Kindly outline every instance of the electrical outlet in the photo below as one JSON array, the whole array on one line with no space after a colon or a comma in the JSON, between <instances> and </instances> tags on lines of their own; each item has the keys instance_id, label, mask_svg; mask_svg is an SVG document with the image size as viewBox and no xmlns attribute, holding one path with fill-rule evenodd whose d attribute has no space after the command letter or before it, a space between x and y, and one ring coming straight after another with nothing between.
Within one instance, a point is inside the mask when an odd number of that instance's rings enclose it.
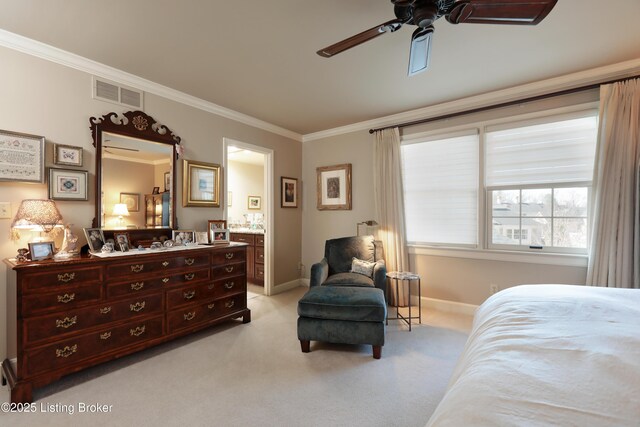
<instances>
[{"instance_id":1,"label":"electrical outlet","mask_svg":"<svg viewBox=\"0 0 640 427\"><path fill-rule=\"evenodd\" d=\"M490 294L492 294L492 295L498 292L499 292L499 288L497 284L490 284Z\"/></svg>"},{"instance_id":2,"label":"electrical outlet","mask_svg":"<svg viewBox=\"0 0 640 427\"><path fill-rule=\"evenodd\" d=\"M11 207L10 202L0 202L0 219L10 219L11 217Z\"/></svg>"}]
</instances>

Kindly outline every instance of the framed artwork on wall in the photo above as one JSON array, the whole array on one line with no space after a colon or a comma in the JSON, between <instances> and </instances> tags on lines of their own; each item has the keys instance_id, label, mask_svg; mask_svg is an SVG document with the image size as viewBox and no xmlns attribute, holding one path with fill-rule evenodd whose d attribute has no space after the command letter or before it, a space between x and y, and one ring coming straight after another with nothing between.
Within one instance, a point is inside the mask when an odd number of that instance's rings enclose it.
<instances>
[{"instance_id":1,"label":"framed artwork on wall","mask_svg":"<svg viewBox=\"0 0 640 427\"><path fill-rule=\"evenodd\" d=\"M248 196L248 209L253 210L257 210L261 209L261 197L259 196Z\"/></svg>"},{"instance_id":2,"label":"framed artwork on wall","mask_svg":"<svg viewBox=\"0 0 640 427\"><path fill-rule=\"evenodd\" d=\"M45 183L45 155L44 151L45 141L45 137L8 131L4 130L0 130L0 181L29 182L40 183Z\"/></svg>"},{"instance_id":3,"label":"framed artwork on wall","mask_svg":"<svg viewBox=\"0 0 640 427\"><path fill-rule=\"evenodd\" d=\"M74 146L58 144L53 144L54 164L59 165L82 166L83 162L83 148Z\"/></svg>"},{"instance_id":4,"label":"framed artwork on wall","mask_svg":"<svg viewBox=\"0 0 640 427\"><path fill-rule=\"evenodd\" d=\"M126 204L129 212L139 212L140 193L126 193L120 192L120 203Z\"/></svg>"},{"instance_id":5,"label":"framed artwork on wall","mask_svg":"<svg viewBox=\"0 0 640 427\"><path fill-rule=\"evenodd\" d=\"M84 201L88 200L88 192L87 185L88 171L49 168L49 198L53 200L67 200Z\"/></svg>"},{"instance_id":6,"label":"framed artwork on wall","mask_svg":"<svg viewBox=\"0 0 640 427\"><path fill-rule=\"evenodd\" d=\"M298 208L298 180L295 178L285 177L281 177L281 208Z\"/></svg>"},{"instance_id":7,"label":"framed artwork on wall","mask_svg":"<svg viewBox=\"0 0 640 427\"><path fill-rule=\"evenodd\" d=\"M170 191L171 185L171 173L169 172L165 172L164 175L164 190L165 192Z\"/></svg>"},{"instance_id":8,"label":"framed artwork on wall","mask_svg":"<svg viewBox=\"0 0 640 427\"><path fill-rule=\"evenodd\" d=\"M220 165L209 163L192 161L184 159L183 162L183 207L220 207Z\"/></svg>"},{"instance_id":9,"label":"framed artwork on wall","mask_svg":"<svg viewBox=\"0 0 640 427\"><path fill-rule=\"evenodd\" d=\"M352 183L351 179L352 167L351 163L332 166L320 167L317 168L317 210L352 210Z\"/></svg>"}]
</instances>

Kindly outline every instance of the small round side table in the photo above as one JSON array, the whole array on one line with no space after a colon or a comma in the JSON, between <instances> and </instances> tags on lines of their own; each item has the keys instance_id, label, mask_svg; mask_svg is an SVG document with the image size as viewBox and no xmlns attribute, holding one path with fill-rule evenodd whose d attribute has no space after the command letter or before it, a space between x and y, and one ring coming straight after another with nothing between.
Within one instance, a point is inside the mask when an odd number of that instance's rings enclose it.
<instances>
[{"instance_id":1,"label":"small round side table","mask_svg":"<svg viewBox=\"0 0 640 427\"><path fill-rule=\"evenodd\" d=\"M409 331L411 331L413 319L418 319L421 325L421 279L419 275L411 272L394 271L386 273L386 277L395 281L396 295L396 317L391 319L403 320L409 327ZM399 287L407 284L408 300L408 317L406 317L399 312L400 305L399 304ZM418 293L418 316L412 316L411 293L411 284L416 282ZM387 321L387 325L390 318L388 316Z\"/></svg>"}]
</instances>

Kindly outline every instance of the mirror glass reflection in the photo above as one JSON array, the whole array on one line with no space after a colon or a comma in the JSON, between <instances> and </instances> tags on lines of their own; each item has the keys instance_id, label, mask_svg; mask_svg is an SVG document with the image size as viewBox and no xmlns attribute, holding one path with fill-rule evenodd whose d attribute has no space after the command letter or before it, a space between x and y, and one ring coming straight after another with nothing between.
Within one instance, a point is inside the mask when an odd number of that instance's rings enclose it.
<instances>
[{"instance_id":1,"label":"mirror glass reflection","mask_svg":"<svg viewBox=\"0 0 640 427\"><path fill-rule=\"evenodd\" d=\"M107 229L119 229L172 228L172 199L171 195L173 178L172 174L173 166L173 146L111 133L103 132L101 144L101 186L102 190L100 227Z\"/></svg>"}]
</instances>

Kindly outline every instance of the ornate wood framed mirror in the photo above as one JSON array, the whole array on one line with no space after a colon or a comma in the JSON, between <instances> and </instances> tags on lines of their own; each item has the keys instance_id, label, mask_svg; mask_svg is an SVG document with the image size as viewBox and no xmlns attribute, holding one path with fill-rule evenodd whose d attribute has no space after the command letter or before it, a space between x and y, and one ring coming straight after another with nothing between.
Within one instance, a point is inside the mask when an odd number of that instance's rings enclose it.
<instances>
[{"instance_id":1,"label":"ornate wood framed mirror","mask_svg":"<svg viewBox=\"0 0 640 427\"><path fill-rule=\"evenodd\" d=\"M141 111L129 111L119 116L114 111L99 118L91 117L90 124L93 140L93 144L96 148L95 213L92 226L106 229L169 229L177 227L176 206L176 177L177 149L181 139L165 126L158 123L152 117Z\"/></svg>"}]
</instances>

